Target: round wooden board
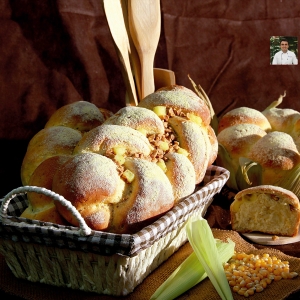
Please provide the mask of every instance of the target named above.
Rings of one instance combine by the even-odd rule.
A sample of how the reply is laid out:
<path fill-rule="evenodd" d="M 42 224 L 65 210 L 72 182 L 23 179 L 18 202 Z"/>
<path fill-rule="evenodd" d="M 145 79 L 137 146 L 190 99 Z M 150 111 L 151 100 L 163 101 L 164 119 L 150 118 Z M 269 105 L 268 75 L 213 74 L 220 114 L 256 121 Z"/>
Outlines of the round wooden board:
<path fill-rule="evenodd" d="M 245 237 L 255 243 L 265 245 L 281 245 L 294 243 L 300 241 L 300 229 L 299 227 L 298 235 L 291 237 L 277 236 L 276 240 L 271 238 L 275 235 L 261 233 L 257 232 L 245 233 L 241 233 L 241 235 Z"/>

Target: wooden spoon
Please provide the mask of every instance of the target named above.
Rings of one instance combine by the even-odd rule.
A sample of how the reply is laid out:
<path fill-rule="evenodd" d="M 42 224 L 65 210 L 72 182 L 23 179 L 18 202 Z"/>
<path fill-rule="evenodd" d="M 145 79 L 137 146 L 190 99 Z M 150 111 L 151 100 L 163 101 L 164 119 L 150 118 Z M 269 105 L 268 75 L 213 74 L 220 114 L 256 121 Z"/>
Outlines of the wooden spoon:
<path fill-rule="evenodd" d="M 160 0 L 129 0 L 128 5 L 128 12 L 130 33 L 139 56 L 141 65 L 141 85 L 142 99 L 155 91 L 153 68 L 155 54 L 159 40 L 161 28 Z"/>
<path fill-rule="evenodd" d="M 129 56 L 130 46 L 126 28 L 122 9 L 122 5 L 121 0 L 103 0 L 104 9 L 110 30 L 116 46 L 118 50 L 119 59 L 122 65 L 122 71 L 127 91 L 128 101 L 127 105 L 137 106 L 138 104 L 136 90 L 132 72 L 130 64 Z"/>

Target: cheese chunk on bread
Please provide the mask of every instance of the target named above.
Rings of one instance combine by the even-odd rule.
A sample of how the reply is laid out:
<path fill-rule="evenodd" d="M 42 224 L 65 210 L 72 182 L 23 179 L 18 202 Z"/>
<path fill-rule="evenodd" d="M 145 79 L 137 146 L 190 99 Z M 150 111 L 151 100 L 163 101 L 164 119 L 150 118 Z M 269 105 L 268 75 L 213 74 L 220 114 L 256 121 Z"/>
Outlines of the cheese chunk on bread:
<path fill-rule="evenodd" d="M 251 232 L 255 231 L 270 234 L 282 236 L 294 236 L 298 234 L 298 232 L 300 221 L 300 207 L 299 200 L 295 194 L 290 191 L 277 186 L 265 185 L 253 187 L 241 191 L 236 194 L 235 198 L 230 207 L 230 213 L 231 217 L 232 229 L 241 232 Z"/>

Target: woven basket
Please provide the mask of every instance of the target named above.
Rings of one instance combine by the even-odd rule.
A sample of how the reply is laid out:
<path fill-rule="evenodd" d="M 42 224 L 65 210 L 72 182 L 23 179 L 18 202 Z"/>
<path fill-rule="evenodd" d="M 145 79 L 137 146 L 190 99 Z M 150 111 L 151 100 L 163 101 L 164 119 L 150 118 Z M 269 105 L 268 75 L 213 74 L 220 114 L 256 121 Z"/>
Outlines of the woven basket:
<path fill-rule="evenodd" d="M 51 191 L 34 187 L 21 187 L 12 191 L 1 201 L 0 216 L 0 252 L 5 258 L 7 264 L 16 277 L 31 281 L 44 283 L 52 285 L 116 296 L 123 296 L 130 293 L 156 268 L 167 259 L 182 245 L 187 241 L 185 226 L 187 219 L 192 215 L 204 215 L 215 194 L 220 192 L 229 177 L 229 172 L 223 168 L 212 166 L 207 171 L 202 184 L 198 186 L 192 195 L 184 199 L 170 211 L 153 223 L 134 234 L 114 234 L 90 230 L 81 217 L 67 200 Z M 26 192 L 33 191 L 51 194 L 55 201 L 60 201 L 71 209 L 80 222 L 80 227 L 65 226 L 42 222 L 18 217 L 27 206 Z"/>

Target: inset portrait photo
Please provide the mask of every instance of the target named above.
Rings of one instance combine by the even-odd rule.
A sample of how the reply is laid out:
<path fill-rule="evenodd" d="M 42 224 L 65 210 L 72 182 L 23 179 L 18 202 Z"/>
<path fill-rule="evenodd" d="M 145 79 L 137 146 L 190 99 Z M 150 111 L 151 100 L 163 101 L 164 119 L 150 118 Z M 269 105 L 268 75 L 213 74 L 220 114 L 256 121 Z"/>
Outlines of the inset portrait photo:
<path fill-rule="evenodd" d="M 270 64 L 273 65 L 298 65 L 298 39 L 297 37 L 287 36 L 271 36 L 270 39 Z"/>

